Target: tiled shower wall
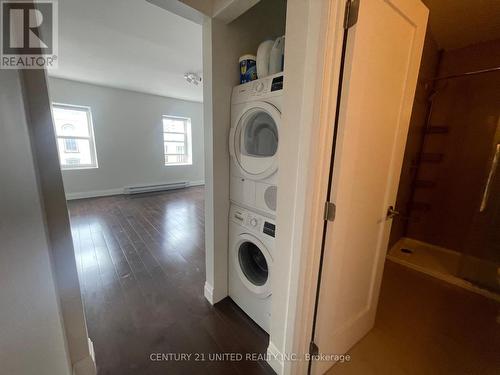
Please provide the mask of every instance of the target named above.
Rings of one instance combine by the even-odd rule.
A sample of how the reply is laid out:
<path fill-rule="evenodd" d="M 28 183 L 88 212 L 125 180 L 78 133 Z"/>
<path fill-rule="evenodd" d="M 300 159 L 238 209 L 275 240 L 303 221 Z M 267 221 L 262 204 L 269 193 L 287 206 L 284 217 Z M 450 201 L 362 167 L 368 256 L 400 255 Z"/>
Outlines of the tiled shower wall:
<path fill-rule="evenodd" d="M 461 252 L 469 240 L 472 225 L 475 221 L 488 173 L 492 147 L 499 135 L 500 72 L 498 72 L 438 81 L 434 88 L 435 92 L 429 126 L 425 128 L 425 114 L 430 103 L 428 99 L 432 90 L 425 82 L 437 67 L 438 53 L 432 37 L 428 34 L 411 121 L 397 201 L 397 206 L 404 214 L 394 222 L 391 238 L 392 244 L 403 235 Z M 443 52 L 436 76 L 440 77 L 499 66 L 500 62 L 500 40 Z M 416 157 L 423 137 L 424 141 L 420 158 Z"/>

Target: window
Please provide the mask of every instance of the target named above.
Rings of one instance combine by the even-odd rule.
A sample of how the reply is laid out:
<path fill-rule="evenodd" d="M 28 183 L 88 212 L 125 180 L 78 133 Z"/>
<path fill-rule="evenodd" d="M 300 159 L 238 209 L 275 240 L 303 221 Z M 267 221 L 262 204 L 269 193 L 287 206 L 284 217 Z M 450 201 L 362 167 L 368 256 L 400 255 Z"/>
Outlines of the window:
<path fill-rule="evenodd" d="M 165 161 L 165 165 L 188 165 L 192 164 L 191 127 L 191 121 L 189 118 L 185 118 L 168 116 L 163 116 L 164 153 Z"/>
<path fill-rule="evenodd" d="M 62 169 L 73 169 L 94 168 L 98 168 L 93 132 L 91 111 L 89 107 L 78 106 L 58 104 L 53 104 L 53 114 L 55 131 L 57 139 L 58 151 Z"/>
<path fill-rule="evenodd" d="M 65 153 L 79 153 L 78 144 L 74 138 L 65 138 L 64 141 L 64 147 Z M 62 126 L 63 133 L 70 134 L 72 134 L 73 131 L 74 133 L 75 127 L 71 124 L 66 124 Z"/>

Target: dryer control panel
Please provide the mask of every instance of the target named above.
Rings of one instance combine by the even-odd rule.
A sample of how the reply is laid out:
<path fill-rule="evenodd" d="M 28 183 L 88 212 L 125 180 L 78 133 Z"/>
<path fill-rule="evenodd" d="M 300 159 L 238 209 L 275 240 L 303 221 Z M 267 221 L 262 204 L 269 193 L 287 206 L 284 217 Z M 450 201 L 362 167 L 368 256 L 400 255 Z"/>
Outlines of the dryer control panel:
<path fill-rule="evenodd" d="M 276 230 L 276 226 L 274 220 L 271 219 L 237 206 L 231 206 L 230 213 L 230 220 L 246 228 L 252 232 L 257 233 L 263 233 L 271 237 L 275 238 Z"/>
<path fill-rule="evenodd" d="M 232 104 L 244 103 L 251 100 L 262 99 L 282 95 L 284 79 L 283 72 L 282 72 L 263 78 L 259 79 L 234 87 L 232 95 Z"/>

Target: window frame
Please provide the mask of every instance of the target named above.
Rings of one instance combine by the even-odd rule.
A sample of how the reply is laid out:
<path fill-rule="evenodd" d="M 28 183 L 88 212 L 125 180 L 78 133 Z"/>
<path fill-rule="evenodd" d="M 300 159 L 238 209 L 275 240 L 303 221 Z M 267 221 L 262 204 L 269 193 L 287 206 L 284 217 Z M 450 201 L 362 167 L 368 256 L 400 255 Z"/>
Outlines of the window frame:
<path fill-rule="evenodd" d="M 58 135 L 57 128 L 55 121 L 53 120 L 54 131 L 56 139 L 58 153 L 61 170 L 95 169 L 99 168 L 98 164 L 93 123 L 92 111 L 90 106 L 77 105 L 57 102 L 52 102 L 52 114 L 55 108 L 86 112 L 88 132 L 89 136 L 88 137 L 82 136 L 72 136 Z M 65 140 L 69 139 L 80 140 L 86 140 L 89 142 L 91 162 L 90 164 L 62 165 L 61 162 L 61 158 L 58 141 L 60 139 Z M 75 152 L 67 152 L 70 153 L 79 153 L 79 151 Z M 65 141 L 64 146 L 65 148 Z"/>
<path fill-rule="evenodd" d="M 187 117 L 168 115 L 162 115 L 162 122 L 163 146 L 163 150 L 164 166 L 168 167 L 171 166 L 185 166 L 193 164 L 192 151 L 192 135 L 191 118 Z M 166 132 L 164 129 L 164 119 L 183 120 L 185 125 L 184 128 L 184 132 Z M 167 154 L 165 151 L 165 143 L 168 142 L 183 144 L 185 152 L 181 154 Z M 184 141 L 165 141 L 165 134 L 180 134 L 184 135 Z M 183 162 L 167 163 L 167 156 L 177 156 L 185 156 L 187 161 Z"/>

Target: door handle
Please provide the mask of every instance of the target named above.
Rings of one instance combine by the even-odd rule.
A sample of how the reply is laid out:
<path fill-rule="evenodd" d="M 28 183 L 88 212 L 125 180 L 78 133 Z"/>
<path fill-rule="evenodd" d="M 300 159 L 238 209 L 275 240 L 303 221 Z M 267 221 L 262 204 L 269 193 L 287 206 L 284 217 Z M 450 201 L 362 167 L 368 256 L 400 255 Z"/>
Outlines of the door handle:
<path fill-rule="evenodd" d="M 394 206 L 390 205 L 392 206 L 389 206 L 387 212 L 386 219 L 391 219 L 398 215 L 400 215 L 400 212 L 394 209 Z"/>
<path fill-rule="evenodd" d="M 494 178 L 499 161 L 500 157 L 500 144 L 499 142 L 496 146 L 495 153 L 492 161 L 485 188 L 483 194 L 479 211 L 482 212 L 486 209 L 490 193 L 490 190 L 492 182 Z"/>

